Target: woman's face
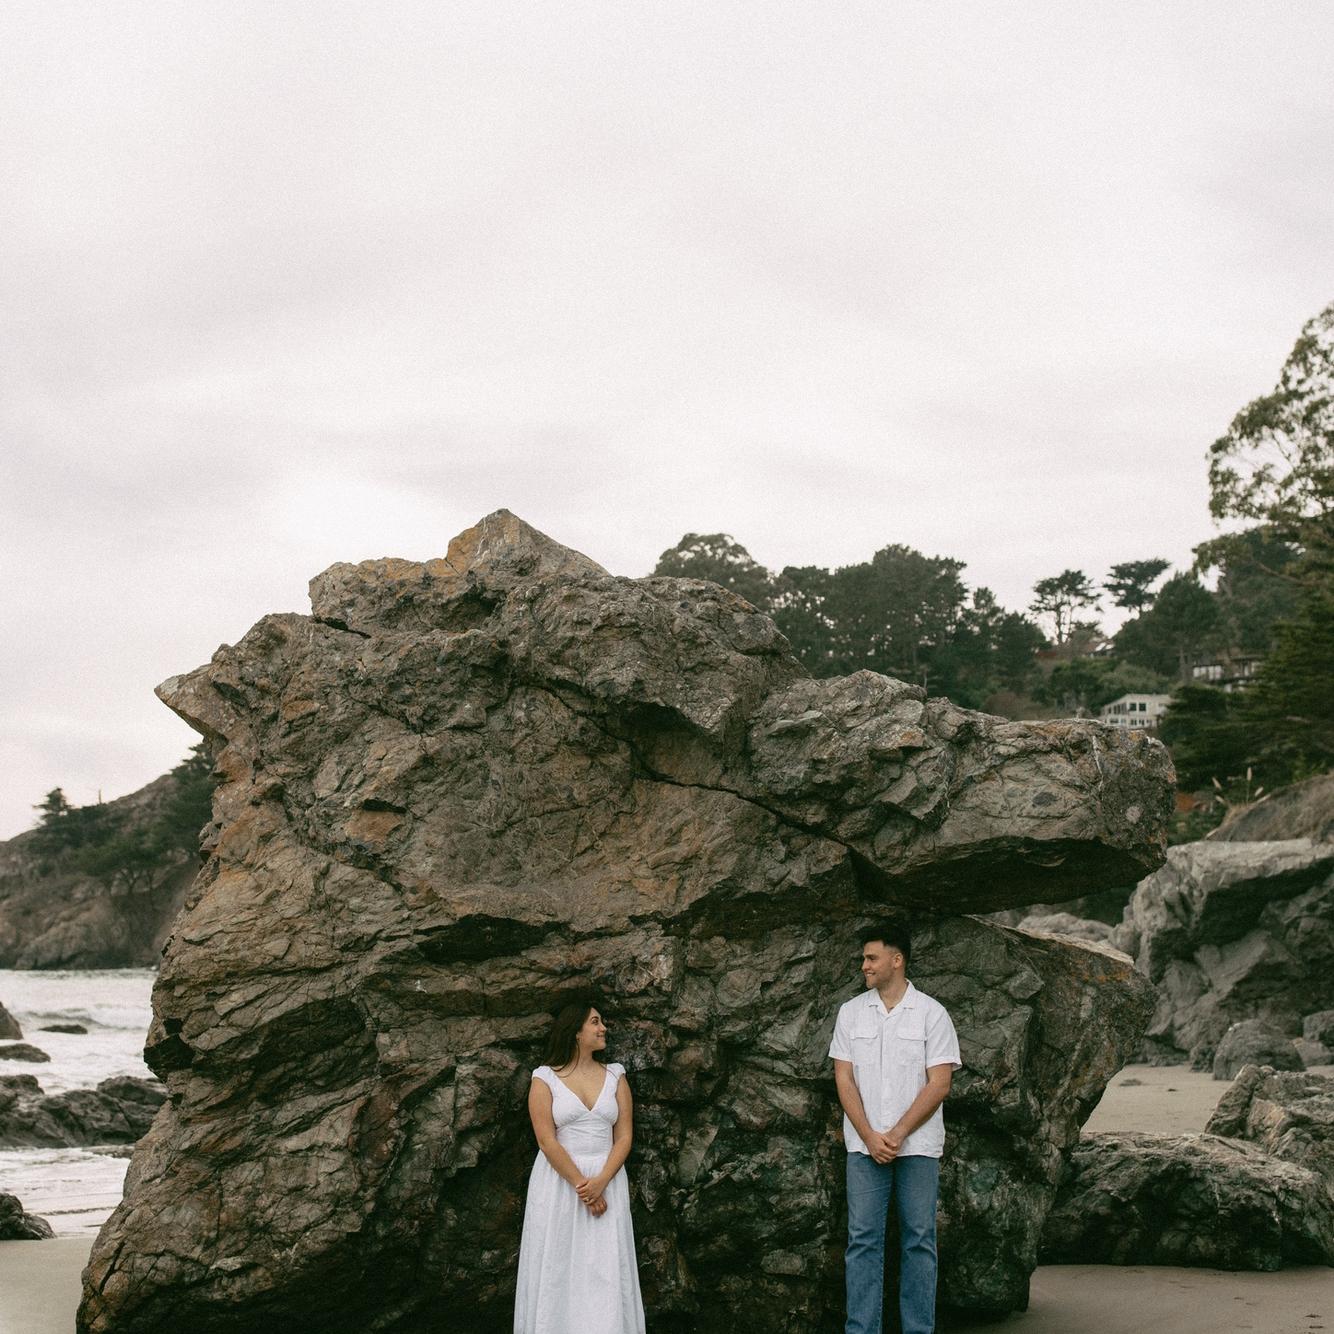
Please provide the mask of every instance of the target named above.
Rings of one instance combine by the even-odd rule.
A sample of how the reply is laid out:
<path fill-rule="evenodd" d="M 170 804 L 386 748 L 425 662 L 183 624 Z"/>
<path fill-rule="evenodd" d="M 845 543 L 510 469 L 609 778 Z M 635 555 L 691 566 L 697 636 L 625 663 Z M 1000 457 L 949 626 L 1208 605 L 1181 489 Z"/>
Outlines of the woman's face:
<path fill-rule="evenodd" d="M 579 1049 L 583 1052 L 605 1050 L 607 1027 L 599 1012 L 594 1008 L 590 1012 L 577 1034 Z"/>

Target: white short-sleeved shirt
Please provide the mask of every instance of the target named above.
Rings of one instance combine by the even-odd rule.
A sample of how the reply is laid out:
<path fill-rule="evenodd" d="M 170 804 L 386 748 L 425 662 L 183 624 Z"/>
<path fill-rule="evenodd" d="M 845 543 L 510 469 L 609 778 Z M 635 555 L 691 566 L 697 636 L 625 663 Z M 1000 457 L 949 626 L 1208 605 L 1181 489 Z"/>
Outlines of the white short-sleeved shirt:
<path fill-rule="evenodd" d="M 958 1039 L 946 1007 L 909 984 L 905 995 L 893 1009 L 887 1011 L 876 989 L 871 988 L 840 1006 L 828 1057 L 849 1062 L 871 1128 L 882 1133 L 894 1126 L 925 1085 L 927 1068 L 948 1063 L 956 1070 L 961 1067 Z M 941 1157 L 944 1145 L 944 1120 L 941 1106 L 904 1141 L 898 1156 Z M 846 1114 L 843 1123 L 845 1144 L 849 1152 L 870 1153 Z"/>

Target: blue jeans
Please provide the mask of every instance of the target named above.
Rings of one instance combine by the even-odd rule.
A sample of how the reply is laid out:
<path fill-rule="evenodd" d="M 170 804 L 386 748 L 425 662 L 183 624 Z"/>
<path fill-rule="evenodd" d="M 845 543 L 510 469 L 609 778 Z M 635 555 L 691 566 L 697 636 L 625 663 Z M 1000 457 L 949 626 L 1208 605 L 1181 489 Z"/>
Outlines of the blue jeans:
<path fill-rule="evenodd" d="M 892 1198 L 896 1206 L 901 1238 L 900 1270 L 900 1310 L 903 1334 L 930 1334 L 934 1331 L 937 1264 L 936 1235 L 939 1159 L 909 1155 L 881 1165 L 862 1152 L 847 1153 L 848 1243 L 846 1253 L 846 1334 L 881 1334 L 883 1317 L 884 1255 L 888 1208 Z"/>

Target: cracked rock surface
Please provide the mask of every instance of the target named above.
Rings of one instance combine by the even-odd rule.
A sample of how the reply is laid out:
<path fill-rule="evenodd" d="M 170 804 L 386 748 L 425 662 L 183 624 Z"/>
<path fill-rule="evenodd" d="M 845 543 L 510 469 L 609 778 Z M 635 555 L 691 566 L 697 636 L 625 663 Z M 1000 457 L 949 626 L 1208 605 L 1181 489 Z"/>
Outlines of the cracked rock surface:
<path fill-rule="evenodd" d="M 1043 1263 L 1149 1264 L 1271 1271 L 1290 1265 L 1334 1263 L 1334 1197 L 1325 1178 L 1312 1168 L 1272 1156 L 1256 1144 L 1212 1134 L 1160 1135 L 1123 1132 L 1087 1134 L 1076 1148 L 1055 1208 L 1049 1214 L 1042 1254 Z"/>
<path fill-rule="evenodd" d="M 1188 1059 L 1198 1068 L 1209 1068 L 1221 1041 L 1233 1023 L 1258 1020 L 1293 1038 L 1302 1034 L 1304 1016 L 1334 1005 L 1334 844 L 1298 838 L 1274 842 L 1197 842 L 1169 848 L 1166 865 L 1138 885 L 1111 942 L 1136 959 L 1137 965 L 1157 987 L 1158 1001 L 1145 1043 L 1145 1058 L 1171 1064 Z"/>
<path fill-rule="evenodd" d="M 204 667 L 162 683 L 159 696 L 210 741 L 221 777 L 204 866 L 172 933 L 157 982 L 146 1057 L 171 1094 L 130 1164 L 124 1201 L 101 1231 L 85 1275 L 82 1331 L 250 1330 L 267 1321 L 292 1331 L 509 1330 L 524 1181 L 535 1152 L 523 1102 L 551 1010 L 590 984 L 606 998 L 611 1057 L 627 1064 L 637 1102 L 635 1150 L 628 1164 L 646 1309 L 655 1331 L 832 1331 L 842 1326 L 843 1156 L 827 1046 L 837 1005 L 859 990 L 857 932 L 886 912 L 909 913 L 919 928 L 913 980 L 952 1009 L 966 1060 L 946 1109 L 949 1138 L 942 1180 L 942 1301 L 978 1312 L 1023 1308 L 1043 1222 L 1082 1121 L 1138 1042 L 1153 1002 L 1149 986 L 1122 954 L 967 917 L 1131 883 L 1162 863 L 1172 772 L 1159 744 L 1081 720 L 1020 724 L 984 716 L 873 673 L 811 681 L 768 619 L 718 586 L 693 580 L 617 578 L 501 511 L 456 538 L 443 559 L 336 565 L 311 582 L 312 616 L 270 615 Z"/>

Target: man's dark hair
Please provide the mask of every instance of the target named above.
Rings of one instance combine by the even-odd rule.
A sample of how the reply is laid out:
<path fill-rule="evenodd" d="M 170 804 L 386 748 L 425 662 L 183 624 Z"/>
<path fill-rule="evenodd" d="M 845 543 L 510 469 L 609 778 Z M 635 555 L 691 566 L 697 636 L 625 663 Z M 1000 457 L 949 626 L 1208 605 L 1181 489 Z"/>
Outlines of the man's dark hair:
<path fill-rule="evenodd" d="M 903 924 L 886 921 L 875 924 L 861 933 L 860 943 L 863 947 L 874 942 L 880 942 L 890 948 L 899 950 L 903 954 L 905 971 L 911 961 L 911 933 L 909 927 Z"/>

